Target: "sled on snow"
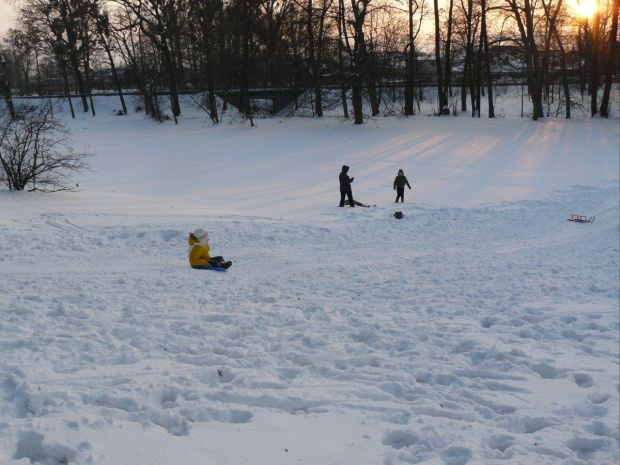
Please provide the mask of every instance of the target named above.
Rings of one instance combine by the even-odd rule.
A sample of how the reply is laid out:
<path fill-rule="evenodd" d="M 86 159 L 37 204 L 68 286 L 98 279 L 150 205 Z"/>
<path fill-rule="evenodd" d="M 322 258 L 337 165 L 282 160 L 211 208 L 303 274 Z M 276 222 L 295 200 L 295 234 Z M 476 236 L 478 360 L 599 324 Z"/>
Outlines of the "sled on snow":
<path fill-rule="evenodd" d="M 577 213 L 571 213 L 571 218 L 567 219 L 569 221 L 581 223 L 590 223 L 594 222 L 595 218 L 595 216 L 587 217 L 589 216 Z"/>
<path fill-rule="evenodd" d="M 356 200 L 353 200 L 354 205 L 357 206 L 370 208 L 368 207 L 376 207 L 376 205 L 367 205 L 360 202 Z M 345 207 L 346 206 L 350 206 L 350 203 L 348 199 L 344 202 Z"/>
<path fill-rule="evenodd" d="M 230 266 L 230 265 L 223 267 L 217 267 L 209 265 L 202 266 L 198 266 L 190 265 L 192 269 L 209 270 L 223 272 L 227 271 Z"/>
<path fill-rule="evenodd" d="M 617 209 L 620 208 L 620 204 L 616 206 L 612 207 L 600 212 L 598 212 L 594 215 L 590 217 L 586 215 L 581 214 L 577 213 L 572 213 L 568 221 L 571 221 L 581 223 L 590 223 L 594 222 L 596 216 L 599 216 Z"/>

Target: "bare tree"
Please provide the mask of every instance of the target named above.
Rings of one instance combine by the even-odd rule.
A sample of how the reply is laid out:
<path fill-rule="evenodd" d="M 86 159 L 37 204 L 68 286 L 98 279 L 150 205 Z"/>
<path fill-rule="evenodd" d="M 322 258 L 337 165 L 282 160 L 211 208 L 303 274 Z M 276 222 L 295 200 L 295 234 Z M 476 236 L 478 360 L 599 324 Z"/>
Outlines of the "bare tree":
<path fill-rule="evenodd" d="M 562 9 L 563 1 L 559 0 L 554 10 L 551 10 L 551 6 L 552 0 L 549 0 L 549 3 L 545 3 L 545 0 L 542 0 L 542 4 L 545 11 L 545 16 L 548 22 L 549 38 L 547 41 L 545 49 L 545 55 L 549 56 L 550 38 L 552 35 L 558 47 L 560 55 L 561 77 L 565 103 L 565 118 L 570 120 L 571 114 L 571 109 L 570 88 L 568 76 L 566 53 L 562 39 L 558 29 L 558 17 Z"/>
<path fill-rule="evenodd" d="M 290 0 L 263 0 L 260 5 L 259 13 L 262 18 L 262 33 L 259 38 L 264 44 L 266 57 L 263 64 L 266 66 L 265 75 L 268 81 L 267 86 L 278 86 L 282 81 L 282 77 L 286 70 L 282 65 L 286 50 L 282 39 L 285 33 L 285 28 L 290 17 L 294 17 L 294 3 Z"/>
<path fill-rule="evenodd" d="M 183 7 L 185 3 L 172 0 L 114 0 L 118 3 L 133 13 L 142 33 L 149 38 L 161 55 L 162 69 L 166 78 L 170 95 L 172 115 L 176 118 L 182 113 L 179 101 L 179 89 L 177 65 L 181 58 L 177 56 L 176 37 L 179 32 L 180 25 L 178 21 L 179 9 Z"/>
<path fill-rule="evenodd" d="M 349 49 L 349 43 L 346 30 L 345 15 L 345 9 L 344 0 L 338 0 L 337 16 L 338 36 L 338 65 L 341 99 L 343 110 L 343 114 L 345 118 L 349 117 L 347 98 L 348 79 L 345 73 L 344 59 L 345 45 L 346 42 L 347 50 Z"/>
<path fill-rule="evenodd" d="M 344 41 L 345 41 L 345 48 L 350 60 L 350 79 L 352 96 L 351 101 L 353 108 L 354 124 L 363 124 L 364 120 L 363 103 L 363 77 L 364 61 L 365 43 L 361 40 L 363 37 L 363 27 L 367 10 L 367 4 L 368 0 L 364 0 L 358 5 L 355 0 L 351 0 L 353 8 L 354 19 L 348 21 L 348 13 L 345 6 L 344 0 L 341 0 L 341 9 Z M 352 48 L 346 25 L 350 23 L 354 26 L 354 34 L 352 39 L 354 44 Z M 360 49 L 363 42 L 364 48 Z"/>
<path fill-rule="evenodd" d="M 252 114 L 250 95 L 251 54 L 254 48 L 253 38 L 258 14 L 256 13 L 258 6 L 255 1 L 247 0 L 240 0 L 241 5 L 241 25 L 241 62 L 240 85 L 240 106 L 239 110 L 249 119 L 251 126 L 254 126 Z"/>
<path fill-rule="evenodd" d="M 482 47 L 484 51 L 484 60 L 485 72 L 487 80 L 487 89 L 488 111 L 488 118 L 495 118 L 493 96 L 493 91 L 491 67 L 491 61 L 488 36 L 488 30 L 486 22 L 487 14 L 487 0 L 481 0 L 481 30 L 480 34 L 482 43 Z"/>
<path fill-rule="evenodd" d="M 472 116 L 476 111 L 475 105 L 474 76 L 473 72 L 475 59 L 474 47 L 478 27 L 479 17 L 478 10 L 474 8 L 474 0 L 460 0 L 455 11 L 455 33 L 460 39 L 460 45 L 464 53 L 464 58 L 462 67 L 461 90 L 461 111 L 467 111 L 467 99 L 469 91 L 472 100 Z"/>
<path fill-rule="evenodd" d="M 13 87 L 16 88 L 21 95 L 29 95 L 32 91 L 31 84 L 29 79 L 32 69 L 35 65 L 36 52 L 33 41 L 30 34 L 21 29 L 11 29 L 5 34 L 3 39 L 4 45 L 5 59 L 12 62 L 11 72 L 9 78 Z"/>
<path fill-rule="evenodd" d="M 425 0 L 407 0 L 407 14 L 408 24 L 407 43 L 405 52 L 406 56 L 406 71 L 404 98 L 405 98 L 404 109 L 405 115 L 414 115 L 415 83 L 416 57 L 417 58 L 415 41 L 418 36 L 421 29 L 422 19 L 424 16 Z M 419 10 L 419 18 L 416 26 L 414 19 Z"/>
<path fill-rule="evenodd" d="M 5 115 L 0 116 L 0 160 L 5 176 L 5 181 L 9 190 L 21 191 L 27 189 L 48 192 L 74 190 L 76 185 L 71 185 L 70 174 L 90 168 L 85 159 L 93 154 L 85 152 L 77 152 L 71 147 L 72 143 L 69 132 L 61 121 L 53 117 L 51 105 L 45 104 L 40 107 L 17 106 L 15 118 L 10 118 Z"/>
<path fill-rule="evenodd" d="M 351 61 L 351 76 L 352 102 L 355 124 L 363 124 L 363 89 L 365 80 L 371 107 L 371 112 L 374 117 L 379 113 L 379 107 L 374 79 L 368 54 L 365 29 L 365 23 L 368 12 L 368 8 L 371 0 L 351 0 L 351 17 L 349 20 L 346 10 L 342 8 L 343 20 L 343 24 L 350 24 L 353 30 L 352 47 L 345 27 L 345 34 L 346 50 Z"/>
<path fill-rule="evenodd" d="M 617 55 L 619 10 L 620 2 L 619 0 L 613 0 L 612 9 L 612 22 L 609 34 L 608 48 L 606 68 L 603 95 L 600 106 L 600 115 L 605 118 L 609 118 L 609 102 L 613 76 L 618 70 L 615 60 Z"/>
<path fill-rule="evenodd" d="M 311 83 L 313 89 L 316 114 L 319 118 L 323 116 L 322 89 L 321 77 L 322 73 L 325 48 L 325 34 L 326 28 L 325 24 L 327 12 L 333 4 L 333 0 L 322 0 L 321 5 L 315 8 L 313 0 L 306 0 L 307 2 L 305 6 L 306 14 L 307 45 L 308 61 Z"/>
<path fill-rule="evenodd" d="M 600 85 L 600 77 L 601 39 L 601 13 L 598 7 L 592 21 L 586 20 L 584 31 L 586 46 L 587 59 L 589 67 L 588 93 L 590 96 L 590 104 L 591 116 L 595 116 L 598 112 L 598 93 Z"/>
<path fill-rule="evenodd" d="M 83 23 L 83 18 L 91 6 L 89 1 L 65 0 L 25 0 L 20 10 L 20 24 L 29 28 L 30 33 L 35 33 L 46 46 L 49 52 L 61 67 L 66 81 L 65 86 L 70 100 L 68 71 L 72 71 L 82 103 L 84 113 L 90 110 L 87 98 L 87 91 L 84 79 L 84 47 L 86 47 L 85 36 L 81 30 Z"/>
<path fill-rule="evenodd" d="M 446 29 L 447 29 L 445 41 L 444 62 L 444 68 L 445 70 L 443 78 L 443 93 L 446 106 L 443 110 L 443 114 L 449 114 L 449 108 L 447 108 L 448 96 L 451 95 L 452 65 L 452 40 L 453 20 L 454 0 L 449 0 L 448 15 L 446 23 Z M 482 1 L 484 5 L 484 0 L 482 0 Z"/>
<path fill-rule="evenodd" d="M 533 107 L 532 118 L 534 120 L 544 117 L 543 102 L 543 72 L 540 54 L 537 42 L 535 6 L 537 5 L 530 0 L 504 0 L 506 1 L 518 28 L 519 34 L 519 40 L 522 47 L 523 51 L 528 89 L 532 102 Z"/>
<path fill-rule="evenodd" d="M 435 62 L 436 62 L 438 101 L 439 106 L 438 113 L 440 115 L 449 114 L 449 111 L 447 101 L 447 96 L 445 92 L 441 56 L 441 42 L 439 6 L 438 0 L 434 0 L 434 13 L 435 35 Z"/>
<path fill-rule="evenodd" d="M 196 102 L 199 106 L 205 110 L 215 124 L 219 123 L 216 95 L 216 60 L 219 28 L 217 26 L 217 19 L 221 11 L 221 5 L 219 1 L 203 1 L 190 3 L 189 10 L 189 16 L 193 19 L 189 23 L 189 27 L 190 41 L 193 45 L 199 58 L 200 77 L 196 80 L 199 88 L 203 88 L 206 80 L 207 93 L 203 95 L 201 101 Z"/>
<path fill-rule="evenodd" d="M 153 77 L 157 72 L 159 60 L 153 56 L 156 52 L 153 46 L 144 39 L 137 24 L 137 20 L 128 7 L 120 7 L 116 12 L 115 29 L 110 28 L 111 36 L 117 44 L 118 53 L 122 56 L 128 71 L 133 78 L 142 98 L 145 113 L 158 122 L 162 117 L 156 109 L 155 99 L 151 92 Z"/>
<path fill-rule="evenodd" d="M 123 114 L 127 115 L 127 108 L 114 59 L 110 42 L 111 31 L 110 30 L 110 20 L 108 12 L 100 10 L 99 5 L 96 11 L 95 22 L 96 29 L 99 36 L 99 43 L 104 49 L 108 58 L 111 71 L 121 104 Z"/>
<path fill-rule="evenodd" d="M 4 98 L 11 117 L 11 118 L 15 118 L 16 114 L 14 105 L 12 100 L 10 82 L 9 83 L 7 63 L 4 54 L 0 50 L 0 90 Z"/>

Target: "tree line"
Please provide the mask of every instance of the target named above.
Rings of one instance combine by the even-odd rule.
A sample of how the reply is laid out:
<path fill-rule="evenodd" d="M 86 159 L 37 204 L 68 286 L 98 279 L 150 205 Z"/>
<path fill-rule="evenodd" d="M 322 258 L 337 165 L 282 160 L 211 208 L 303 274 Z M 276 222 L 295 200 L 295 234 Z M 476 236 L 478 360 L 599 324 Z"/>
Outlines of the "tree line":
<path fill-rule="evenodd" d="M 339 0 L 21 0 L 16 26 L 5 37 L 0 65 L 0 89 L 10 111 L 12 88 L 24 95 L 79 95 L 79 109 L 68 99 L 71 111 L 96 112 L 92 96 L 104 82 L 119 96 L 123 114 L 128 112 L 124 92 L 131 87 L 140 95 L 140 107 L 155 120 L 163 118 L 161 99 L 166 96 L 174 120 L 182 113 L 179 95 L 188 91 L 216 124 L 227 103 L 233 100 L 241 113 L 252 118 L 252 89 L 285 89 L 295 96 L 305 93 L 312 114 L 320 118 L 326 110 L 340 108 L 342 115 L 360 125 L 366 118 L 385 113 L 412 115 L 418 113 L 425 92 L 430 88 L 437 116 L 467 110 L 475 117 L 482 116 L 481 97 L 486 95 L 488 117 L 495 117 L 494 92 L 498 83 L 523 83 L 531 102 L 533 120 L 548 116 L 552 102 L 569 119 L 574 103 L 589 102 L 591 116 L 609 117 L 611 91 L 619 76 L 618 13 L 620 0 L 596 0 L 596 9 L 588 16 L 580 16 L 568 0 L 444 0 Z M 218 95 L 224 98 L 224 108 L 218 108 Z"/>

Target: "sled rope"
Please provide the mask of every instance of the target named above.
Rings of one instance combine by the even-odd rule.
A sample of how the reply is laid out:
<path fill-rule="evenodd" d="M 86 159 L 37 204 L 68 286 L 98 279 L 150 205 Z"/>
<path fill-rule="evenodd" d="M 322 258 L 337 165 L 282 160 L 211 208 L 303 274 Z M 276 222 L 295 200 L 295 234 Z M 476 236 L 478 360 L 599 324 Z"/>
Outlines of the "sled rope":
<path fill-rule="evenodd" d="M 617 205 L 617 206 L 610 208 L 601 212 L 595 214 L 594 216 L 599 216 L 603 214 L 607 213 L 616 209 L 620 208 L 620 205 Z"/>

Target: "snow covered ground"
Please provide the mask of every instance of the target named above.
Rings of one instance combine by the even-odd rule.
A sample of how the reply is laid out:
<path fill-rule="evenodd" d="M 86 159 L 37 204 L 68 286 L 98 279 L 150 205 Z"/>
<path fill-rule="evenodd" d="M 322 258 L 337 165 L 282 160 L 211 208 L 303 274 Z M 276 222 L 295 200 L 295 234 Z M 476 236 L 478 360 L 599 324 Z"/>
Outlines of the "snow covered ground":
<path fill-rule="evenodd" d="M 539 122 L 516 118 L 381 118 L 359 127 L 335 118 L 257 120 L 255 129 L 238 123 L 212 126 L 205 116 L 185 106 L 180 124 L 156 125 L 138 114 L 115 117 L 116 99 L 99 98 L 97 118 L 81 115 L 70 124 L 78 150 L 90 146 L 92 171 L 75 176 L 80 193 L 0 193 L 0 464 L 186 465 L 537 464 L 617 464 L 619 459 L 619 157 L 619 120 L 551 119 Z M 227 273 L 192 270 L 186 261 L 187 233 L 198 226 L 210 231 L 212 251 L 235 263 Z M 351 166 L 354 197 L 374 208 L 338 208 L 337 176 L 343 163 Z M 401 167 L 414 188 L 405 192 L 406 203 L 395 205 L 392 181 Z M 567 222 L 570 213 L 598 214 L 589 225 Z M 396 209 L 406 213 L 402 221 L 392 218 Z"/>

